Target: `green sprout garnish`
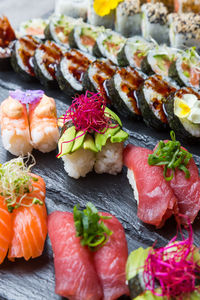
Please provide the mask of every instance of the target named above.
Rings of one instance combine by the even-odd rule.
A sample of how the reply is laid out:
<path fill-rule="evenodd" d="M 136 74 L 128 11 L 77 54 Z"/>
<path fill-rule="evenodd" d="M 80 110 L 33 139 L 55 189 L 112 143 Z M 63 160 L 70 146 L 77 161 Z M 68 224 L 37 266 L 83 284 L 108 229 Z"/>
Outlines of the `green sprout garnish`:
<path fill-rule="evenodd" d="M 163 174 L 166 181 L 169 181 L 173 179 L 175 171 L 176 168 L 184 172 L 185 174 L 185 178 L 190 178 L 190 173 L 187 167 L 187 166 L 189 162 L 192 157 L 192 154 L 182 148 L 180 142 L 176 140 L 174 131 L 171 131 L 170 134 L 172 140 L 167 142 L 161 141 L 159 143 L 153 154 L 148 155 L 148 165 L 164 166 L 164 169 Z M 168 170 L 170 170 L 169 175 L 168 174 Z"/>
<path fill-rule="evenodd" d="M 29 154 L 26 161 L 21 157 L 16 158 L 11 160 L 10 161 L 0 165 L 0 195 L 4 198 L 7 205 L 8 211 L 11 212 L 18 207 L 23 206 L 29 207 L 35 204 L 43 205 L 43 202 L 36 198 L 32 198 L 32 203 L 28 204 L 23 202 L 24 198 L 33 191 L 33 186 L 32 182 L 38 181 L 38 178 L 34 177 L 30 174 L 31 169 L 35 164 L 35 160 L 33 156 Z M 27 164 L 31 157 L 32 162 L 27 168 Z"/>
<path fill-rule="evenodd" d="M 74 207 L 73 212 L 74 220 L 76 231 L 76 235 L 77 237 L 81 237 L 81 245 L 83 246 L 87 246 L 92 250 L 97 250 L 105 244 L 108 240 L 110 235 L 112 235 L 112 231 L 106 226 L 102 220 L 111 219 L 111 217 L 107 216 L 101 216 L 95 206 L 90 202 L 88 202 L 86 207 L 83 211 L 79 209 L 78 205 Z"/>

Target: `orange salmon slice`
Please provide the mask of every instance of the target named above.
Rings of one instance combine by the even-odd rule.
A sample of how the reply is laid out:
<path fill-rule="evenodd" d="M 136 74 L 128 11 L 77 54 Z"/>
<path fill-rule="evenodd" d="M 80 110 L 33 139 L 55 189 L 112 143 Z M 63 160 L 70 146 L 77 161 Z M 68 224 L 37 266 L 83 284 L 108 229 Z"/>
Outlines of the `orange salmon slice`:
<path fill-rule="evenodd" d="M 4 198 L 0 196 L 0 265 L 3 261 L 7 254 L 10 242 L 11 236 L 11 227 L 12 229 L 11 220 L 11 214 L 8 212 L 6 204 L 4 202 Z"/>

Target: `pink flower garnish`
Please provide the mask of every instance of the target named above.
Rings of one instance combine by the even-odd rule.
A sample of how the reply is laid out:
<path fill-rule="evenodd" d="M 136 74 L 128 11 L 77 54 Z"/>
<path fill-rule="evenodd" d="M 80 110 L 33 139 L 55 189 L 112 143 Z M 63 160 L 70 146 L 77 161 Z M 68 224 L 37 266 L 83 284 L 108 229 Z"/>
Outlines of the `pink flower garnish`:
<path fill-rule="evenodd" d="M 23 104 L 28 104 L 32 103 L 37 102 L 43 97 L 44 93 L 44 91 L 40 90 L 28 90 L 24 91 L 20 90 L 16 90 L 14 91 L 10 91 L 9 94 L 12 98 L 17 100 L 21 102 Z"/>

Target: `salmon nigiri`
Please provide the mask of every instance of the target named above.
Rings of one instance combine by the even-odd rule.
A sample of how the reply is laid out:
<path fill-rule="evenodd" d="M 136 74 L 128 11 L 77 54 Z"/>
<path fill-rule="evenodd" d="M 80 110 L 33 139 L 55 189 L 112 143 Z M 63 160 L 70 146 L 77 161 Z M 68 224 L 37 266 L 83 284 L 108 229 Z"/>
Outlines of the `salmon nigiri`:
<path fill-rule="evenodd" d="M 56 105 L 54 99 L 43 95 L 42 99 L 38 102 L 34 102 L 29 104 L 29 111 L 30 131 L 31 137 L 34 148 L 39 150 L 44 153 L 49 152 L 56 149 L 59 136 L 59 132 L 57 124 L 57 120 Z"/>
<path fill-rule="evenodd" d="M 7 207 L 4 202 L 4 199 L 1 195 L 0 197 L 0 264 L 2 263 L 7 254 L 10 243 L 11 237 L 11 215 L 8 211 Z"/>
<path fill-rule="evenodd" d="M 1 104 L 0 109 L 0 119 L 1 131 L 3 146 L 12 154 L 17 156 L 26 154 L 32 151 L 32 147 L 30 139 L 29 127 L 28 120 L 26 105 L 21 103 L 17 100 L 11 97 L 6 98 Z"/>
<path fill-rule="evenodd" d="M 45 182 L 40 176 L 30 173 L 30 167 L 27 168 L 21 156 L 8 162 L 0 166 L 0 192 L 3 196 L 0 199 L 0 247 L 0 262 L 2 262 L 8 251 L 8 259 L 13 260 L 16 258 L 24 257 L 26 260 L 40 256 L 42 253 L 47 233 L 47 214 L 44 200 L 45 198 Z"/>

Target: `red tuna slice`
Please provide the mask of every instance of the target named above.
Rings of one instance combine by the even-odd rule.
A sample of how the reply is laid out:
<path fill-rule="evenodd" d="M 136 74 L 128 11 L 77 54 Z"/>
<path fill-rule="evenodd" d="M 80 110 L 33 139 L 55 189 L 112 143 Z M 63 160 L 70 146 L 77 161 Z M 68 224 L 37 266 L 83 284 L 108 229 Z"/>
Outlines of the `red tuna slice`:
<path fill-rule="evenodd" d="M 185 178 L 185 174 L 183 171 L 176 169 L 175 173 L 173 178 L 169 183 L 174 193 L 178 200 L 178 204 L 179 212 L 180 214 L 186 216 L 184 217 L 180 217 L 180 220 L 182 224 L 188 224 L 188 217 L 191 223 L 193 223 L 200 209 L 200 184 L 198 167 L 197 167 L 193 158 L 189 160 L 187 167 L 190 173 L 190 177 L 189 179 Z M 187 151 L 188 150 L 183 147 L 182 148 Z M 168 139 L 163 142 L 168 142 Z M 157 144 L 155 148 L 158 146 Z"/>
<path fill-rule="evenodd" d="M 134 176 L 139 199 L 138 208 L 138 218 L 144 222 L 149 224 L 154 225 L 158 228 L 162 227 L 167 219 L 173 214 L 177 215 L 178 211 L 177 204 L 178 200 L 174 194 L 172 189 L 169 184 L 164 178 L 163 173 L 163 169 L 158 166 L 150 166 L 148 163 L 148 155 L 154 152 L 145 148 L 137 147 L 133 145 L 129 144 L 124 151 L 124 164 L 132 171 Z"/>
<path fill-rule="evenodd" d="M 128 252 L 127 243 L 123 227 L 116 217 L 113 216 L 108 213 L 100 213 L 104 216 L 110 216 L 113 218 L 106 220 L 102 220 L 105 224 L 113 233 L 110 237 L 108 242 L 104 246 L 94 253 L 94 261 L 98 276 L 100 280 L 101 284 L 103 288 L 103 296 L 102 300 L 112 300 L 117 298 L 123 295 L 129 295 L 129 291 L 126 282 L 125 269 L 128 256 Z"/>
<path fill-rule="evenodd" d="M 48 218 L 48 230 L 54 254 L 54 260 L 56 284 L 55 293 L 61 296 L 66 297 L 70 300 L 98 300 L 102 299 L 102 289 L 92 261 L 92 256 L 86 247 L 81 246 L 80 239 L 75 236 L 76 234 L 74 225 L 73 214 L 68 212 L 57 212 L 52 213 Z"/>

